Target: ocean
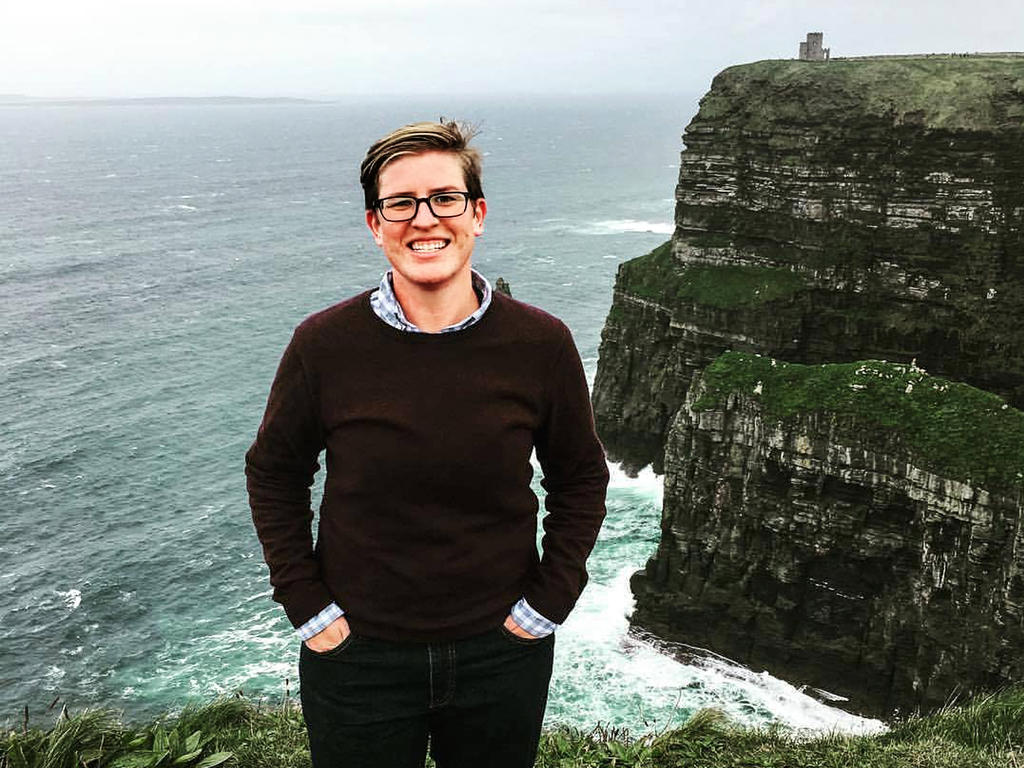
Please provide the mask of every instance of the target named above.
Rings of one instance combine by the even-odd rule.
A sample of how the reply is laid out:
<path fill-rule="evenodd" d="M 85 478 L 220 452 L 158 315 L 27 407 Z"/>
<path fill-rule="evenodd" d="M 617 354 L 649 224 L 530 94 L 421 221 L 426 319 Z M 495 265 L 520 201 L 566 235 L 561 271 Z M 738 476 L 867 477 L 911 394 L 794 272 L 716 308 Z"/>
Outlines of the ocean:
<path fill-rule="evenodd" d="M 25 706 L 36 724 L 50 723 L 61 707 L 108 706 L 134 721 L 224 693 L 276 699 L 296 695 L 298 640 L 271 593 L 246 501 L 242 459 L 258 425 L 275 367 L 295 325 L 309 314 L 376 284 L 387 265 L 364 225 L 357 166 L 371 141 L 402 123 L 445 115 L 479 123 L 488 216 L 473 262 L 491 281 L 504 276 L 516 297 L 558 315 L 571 327 L 591 382 L 618 264 L 652 249 L 670 237 L 682 130 L 696 109 L 696 93 L 660 97 L 381 99 L 322 103 L 0 107 L 0 496 L 3 512 L 0 546 L 0 724 L 20 722 Z M 701 707 L 718 707 L 740 723 L 865 732 L 879 725 L 844 713 L 759 670 L 746 670 L 710 655 L 684 664 L 657 642 L 628 631 L 629 575 L 644 565 L 659 536 L 661 481 L 647 469 L 632 479 L 613 466 L 607 520 L 589 564 L 591 583 L 559 634 L 547 724 L 625 727 L 637 734 L 678 725 Z"/>

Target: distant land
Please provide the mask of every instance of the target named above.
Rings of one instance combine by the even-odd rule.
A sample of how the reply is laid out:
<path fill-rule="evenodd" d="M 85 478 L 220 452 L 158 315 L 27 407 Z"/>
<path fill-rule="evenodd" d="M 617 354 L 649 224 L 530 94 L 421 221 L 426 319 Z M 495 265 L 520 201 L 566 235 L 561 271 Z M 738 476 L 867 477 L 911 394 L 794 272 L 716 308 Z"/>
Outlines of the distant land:
<path fill-rule="evenodd" d="M 227 96 L 205 97 L 151 97 L 127 98 L 42 98 L 16 94 L 0 94 L 0 106 L 104 106 L 168 105 L 172 106 L 185 105 L 247 105 L 270 104 L 323 104 L 332 102 L 322 100 L 282 97 L 241 97 Z"/>

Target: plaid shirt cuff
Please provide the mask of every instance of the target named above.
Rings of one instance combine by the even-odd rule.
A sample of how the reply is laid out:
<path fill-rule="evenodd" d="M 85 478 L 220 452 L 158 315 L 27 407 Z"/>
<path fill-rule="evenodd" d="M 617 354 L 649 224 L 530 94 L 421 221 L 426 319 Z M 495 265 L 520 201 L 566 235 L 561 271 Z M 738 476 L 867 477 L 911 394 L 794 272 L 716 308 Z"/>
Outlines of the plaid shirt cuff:
<path fill-rule="evenodd" d="M 323 610 L 298 628 L 297 631 L 302 640 L 307 640 L 322 631 L 334 621 L 344 615 L 344 611 L 333 602 Z"/>
<path fill-rule="evenodd" d="M 523 596 L 513 607 L 511 611 L 512 618 L 522 629 L 535 637 L 544 637 L 554 632 L 560 626 L 547 619 L 539 613 L 535 611 Z"/>

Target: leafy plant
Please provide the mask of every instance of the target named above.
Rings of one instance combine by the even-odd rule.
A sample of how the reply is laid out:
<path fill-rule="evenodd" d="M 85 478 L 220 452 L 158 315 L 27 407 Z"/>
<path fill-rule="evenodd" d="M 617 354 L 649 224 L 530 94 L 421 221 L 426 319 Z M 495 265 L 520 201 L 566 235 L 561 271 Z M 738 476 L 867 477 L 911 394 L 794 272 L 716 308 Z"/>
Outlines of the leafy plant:
<path fill-rule="evenodd" d="M 196 730 L 186 735 L 186 730 L 174 726 L 169 731 L 159 724 L 148 732 L 135 738 L 128 744 L 129 750 L 111 762 L 108 768 L 157 768 L 161 766 L 177 766 L 197 768 L 213 768 L 225 762 L 233 756 L 231 752 L 215 752 L 202 758 L 205 748 L 215 737 L 211 734 L 204 735 L 201 730 Z"/>
<path fill-rule="evenodd" d="M 160 722 L 140 732 L 131 732 L 119 723 L 112 712 L 89 710 L 72 717 L 63 712 L 49 733 L 32 730 L 21 733 L 8 732 L 0 768 L 172 768 L 214 768 L 233 758 L 231 751 L 216 751 L 203 756 L 215 735 L 198 729 L 189 732 L 179 724 L 168 727 Z"/>

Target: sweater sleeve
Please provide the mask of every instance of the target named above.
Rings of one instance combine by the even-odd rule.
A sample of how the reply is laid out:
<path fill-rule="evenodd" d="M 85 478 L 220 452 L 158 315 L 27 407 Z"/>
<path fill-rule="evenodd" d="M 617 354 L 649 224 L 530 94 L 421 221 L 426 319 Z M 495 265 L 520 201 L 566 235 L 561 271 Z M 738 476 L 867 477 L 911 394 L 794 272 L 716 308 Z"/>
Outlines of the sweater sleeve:
<path fill-rule="evenodd" d="M 596 434 L 590 398 L 580 357 L 567 328 L 562 324 L 561 347 L 548 384 L 548 413 L 535 436 L 537 454 L 543 473 L 541 484 L 546 492 L 541 561 L 535 576 L 526 587 L 524 597 L 535 610 L 554 623 L 562 623 L 574 606 L 587 581 L 585 563 L 594 545 L 605 514 L 605 497 L 609 475 L 604 451 Z"/>
<path fill-rule="evenodd" d="M 299 349 L 295 336 L 284 353 L 271 388 L 264 416 L 254 442 L 246 454 L 246 474 L 248 495 L 254 524 L 269 568 L 274 600 L 282 604 L 291 623 L 298 628 L 326 607 L 334 600 L 320 577 L 320 566 L 313 547 L 311 527 L 312 516 L 310 489 L 319 466 L 317 460 L 324 443 L 319 413 Z"/>

